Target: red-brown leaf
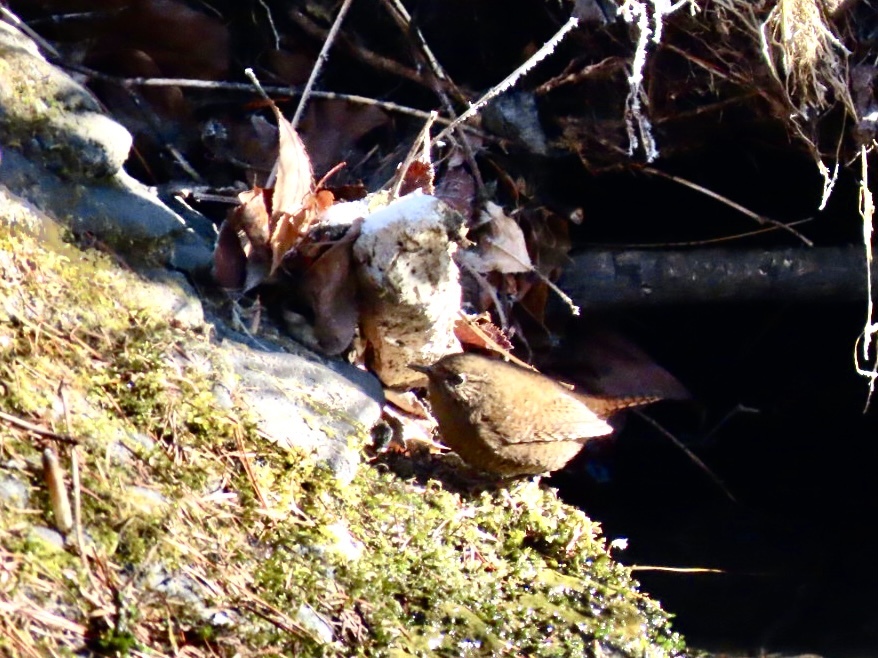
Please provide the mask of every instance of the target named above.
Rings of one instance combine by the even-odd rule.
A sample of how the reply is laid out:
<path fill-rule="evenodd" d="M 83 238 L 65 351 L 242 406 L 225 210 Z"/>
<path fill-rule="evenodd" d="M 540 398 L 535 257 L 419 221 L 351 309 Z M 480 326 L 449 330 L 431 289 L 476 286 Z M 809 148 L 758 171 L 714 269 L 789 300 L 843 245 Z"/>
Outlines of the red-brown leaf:
<path fill-rule="evenodd" d="M 434 170 L 431 163 L 420 160 L 415 160 L 409 166 L 403 176 L 400 188 L 399 195 L 403 196 L 417 190 L 421 190 L 426 194 L 433 194 L 435 190 L 434 187 Z"/>
<path fill-rule="evenodd" d="M 512 345 L 509 339 L 500 328 L 492 323 L 487 313 L 483 313 L 476 316 L 461 317 L 456 322 L 454 328 L 455 335 L 462 345 L 482 349 L 494 351 L 501 353 L 512 351 Z"/>
<path fill-rule="evenodd" d="M 214 253 L 213 275 L 218 285 L 226 289 L 235 290 L 241 289 L 244 284 L 246 273 L 246 264 L 247 258 L 237 232 L 227 220 L 220 228 Z"/>

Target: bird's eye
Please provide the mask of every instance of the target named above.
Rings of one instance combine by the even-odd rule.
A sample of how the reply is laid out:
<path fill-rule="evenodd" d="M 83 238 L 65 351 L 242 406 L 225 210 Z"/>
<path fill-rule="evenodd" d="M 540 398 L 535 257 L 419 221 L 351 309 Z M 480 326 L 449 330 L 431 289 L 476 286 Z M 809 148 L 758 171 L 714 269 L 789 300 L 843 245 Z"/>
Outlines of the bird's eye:
<path fill-rule="evenodd" d="M 449 386 L 456 387 L 461 385 L 464 383 L 465 379 L 463 375 L 459 373 L 450 374 L 446 380 Z"/>

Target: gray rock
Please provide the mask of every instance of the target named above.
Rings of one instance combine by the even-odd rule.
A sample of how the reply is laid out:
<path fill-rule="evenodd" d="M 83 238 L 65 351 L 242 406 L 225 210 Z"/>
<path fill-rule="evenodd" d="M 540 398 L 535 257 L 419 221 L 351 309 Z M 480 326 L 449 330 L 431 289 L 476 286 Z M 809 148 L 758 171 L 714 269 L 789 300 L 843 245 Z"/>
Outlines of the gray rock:
<path fill-rule="evenodd" d="M 152 312 L 171 321 L 174 325 L 189 328 L 197 328 L 205 325 L 205 316 L 201 301 L 193 287 L 182 274 L 161 269 L 151 269 L 142 273 L 150 280 L 144 282 L 143 286 L 131 291 L 136 304 L 145 306 Z"/>
<path fill-rule="evenodd" d="M 29 157 L 39 160 L 52 170 L 71 180 L 98 179 L 116 175 L 127 158 L 133 140 L 127 130 L 101 113 L 99 104 L 84 87 L 46 61 L 33 43 L 8 24 L 0 22 L 0 109 L 0 138 L 7 145 L 15 145 Z"/>
<path fill-rule="evenodd" d="M 23 509 L 28 507 L 30 488 L 27 483 L 13 476 L 5 475 L 0 475 L 0 506 L 7 506 L 15 508 Z"/>
<path fill-rule="evenodd" d="M 0 22 L 0 142 L 3 146 L 0 162 L 0 183 L 50 216 L 65 223 L 77 234 L 88 233 L 122 253 L 134 263 L 151 262 L 170 266 L 189 273 L 207 272 L 211 266 L 214 234 L 205 218 L 187 221 L 160 201 L 154 192 L 122 171 L 133 140 L 126 129 L 102 113 L 100 106 L 88 90 L 44 59 L 35 44 L 6 23 Z"/>
<path fill-rule="evenodd" d="M 203 619 L 208 620 L 213 616 L 214 610 L 207 608 L 205 602 L 211 598 L 211 592 L 208 588 L 189 576 L 170 571 L 160 564 L 150 564 L 148 570 L 140 580 L 139 586 L 146 590 L 160 594 L 171 602 L 185 605 Z"/>
<path fill-rule="evenodd" d="M 152 515 L 164 511 L 169 505 L 169 500 L 158 491 L 142 486 L 130 485 L 126 488 L 124 503 L 127 509 L 146 515 Z"/>
<path fill-rule="evenodd" d="M 182 277 L 151 269 L 158 265 L 197 274 L 210 269 L 215 230 L 211 223 L 193 210 L 177 205 L 184 217 L 164 204 L 153 191 L 130 177 L 121 168 L 131 142 L 127 131 L 102 115 L 98 104 L 86 89 L 43 59 L 33 43 L 8 26 L 0 25 L 0 137 L 5 145 L 0 162 L 0 192 L 16 202 L 23 200 L 47 215 L 45 225 L 63 224 L 79 234 L 91 234 L 111 247 L 151 279 L 131 289 L 139 304 L 185 328 L 198 328 L 204 324 L 204 312 L 196 293 Z M 378 420 L 383 402 L 382 388 L 375 378 L 345 363 L 324 360 L 303 348 L 289 347 L 288 352 L 265 341 L 249 341 L 215 322 L 218 335 L 227 339 L 214 351 L 231 375 L 216 389 L 224 406 L 242 400 L 256 417 L 261 431 L 281 446 L 304 449 L 328 464 L 342 481 L 351 479 L 359 462 L 358 443 L 349 439 L 363 435 Z M 113 454 L 123 459 L 117 444 Z M 205 358 L 205 368 L 210 368 L 210 359 Z"/>
<path fill-rule="evenodd" d="M 106 456 L 118 464 L 127 464 L 134 463 L 137 455 L 148 455 L 156 448 L 156 441 L 147 435 L 139 432 L 119 432 L 119 438 L 108 443 L 106 450 Z"/>
<path fill-rule="evenodd" d="M 359 451 L 351 438 L 362 435 L 378 421 L 383 403 L 383 391 L 379 382 L 372 375 L 340 362 L 322 361 L 315 355 L 306 355 L 304 348 L 300 354 L 278 351 L 264 351 L 225 340 L 218 352 L 237 378 L 232 392 L 241 399 L 255 416 L 259 429 L 278 445 L 287 449 L 296 448 L 310 452 L 316 459 L 328 463 L 339 480 L 343 482 L 352 480 L 359 462 Z"/>
<path fill-rule="evenodd" d="M 308 631 L 315 637 L 325 644 L 333 643 L 334 635 L 331 625 L 320 615 L 312 608 L 303 602 L 298 609 L 295 616 L 296 620 Z"/>
<path fill-rule="evenodd" d="M 65 540 L 62 534 L 55 530 L 44 526 L 35 525 L 31 527 L 28 536 L 28 541 L 40 544 L 53 550 L 60 551 L 65 551 Z"/>
<path fill-rule="evenodd" d="M 209 273 L 213 264 L 213 242 L 206 242 L 204 238 L 188 226 L 185 231 L 177 236 L 174 240 L 168 261 L 168 265 L 172 268 L 194 276 L 201 276 Z"/>
<path fill-rule="evenodd" d="M 163 239 L 169 244 L 176 235 L 186 231 L 184 220 L 162 205 L 148 189 L 123 172 L 110 179 L 99 182 L 93 181 L 88 185 L 67 180 L 50 171 L 43 163 L 29 158 L 17 150 L 6 148 L 0 163 L 0 183 L 51 216 L 61 220 L 67 220 L 73 230 L 79 233 L 90 232 L 115 246 L 142 246 L 143 242 L 159 244 Z"/>

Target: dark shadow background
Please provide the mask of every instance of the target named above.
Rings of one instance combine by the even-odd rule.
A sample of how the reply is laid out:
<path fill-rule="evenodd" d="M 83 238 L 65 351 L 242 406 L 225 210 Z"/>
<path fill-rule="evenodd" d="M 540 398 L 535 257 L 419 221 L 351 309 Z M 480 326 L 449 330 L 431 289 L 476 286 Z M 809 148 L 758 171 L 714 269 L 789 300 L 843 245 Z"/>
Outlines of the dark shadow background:
<path fill-rule="evenodd" d="M 878 398 L 866 414 L 867 380 L 856 374 L 853 361 L 854 344 L 865 322 L 866 302 L 790 305 L 779 299 L 772 303 L 687 306 L 586 315 L 583 324 L 598 318 L 648 352 L 692 392 L 692 402 L 660 402 L 643 410 L 689 447 L 725 485 L 735 502 L 672 442 L 637 415 L 628 414 L 613 446 L 596 457 L 586 453 L 549 481 L 564 497 L 601 522 L 608 538 L 628 537 L 629 549 L 614 554 L 627 565 L 720 569 L 724 573 L 679 573 L 645 570 L 636 573 L 644 588 L 676 616 L 675 625 L 693 646 L 713 651 L 815 653 L 825 656 L 873 656 L 878 650 Z M 820 187 L 814 162 L 784 154 L 773 144 L 743 139 L 737 143 L 719 142 L 696 159 L 661 163 L 663 168 L 726 193 L 753 210 L 784 220 L 815 216 L 800 230 L 821 245 L 857 243 L 863 227 L 856 211 L 856 180 L 843 173 L 827 211 L 814 214 Z M 675 184 L 631 174 L 601 177 L 601 185 L 586 190 L 593 223 L 576 237 L 588 245 L 701 238 L 749 230 L 750 219 Z M 794 244 L 793 237 L 776 234 L 734 243 L 742 248 Z M 566 331 L 577 333 L 576 321 Z M 733 412 L 740 405 L 750 410 Z"/>

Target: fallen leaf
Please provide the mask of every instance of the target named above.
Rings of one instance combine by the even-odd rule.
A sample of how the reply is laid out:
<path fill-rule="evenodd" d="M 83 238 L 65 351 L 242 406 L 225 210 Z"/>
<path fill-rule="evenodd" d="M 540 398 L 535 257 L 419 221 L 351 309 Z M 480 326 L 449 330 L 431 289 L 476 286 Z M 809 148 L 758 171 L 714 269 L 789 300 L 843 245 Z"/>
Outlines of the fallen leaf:
<path fill-rule="evenodd" d="M 242 231 L 249 242 L 251 254 L 254 251 L 269 253 L 269 212 L 267 204 L 267 193 L 270 194 L 270 190 L 254 187 L 253 189 L 242 192 L 238 195 L 239 205 L 231 211 L 227 220 L 236 231 Z"/>
<path fill-rule="evenodd" d="M 538 208 L 523 212 L 520 218 L 521 224 L 527 234 L 528 253 L 533 254 L 532 260 L 535 267 L 545 276 L 552 277 L 556 275 L 571 262 L 568 254 L 572 245 L 569 233 L 570 220 L 544 208 Z"/>
<path fill-rule="evenodd" d="M 240 204 L 231 210 L 220 228 L 217 244 L 214 253 L 214 277 L 220 285 L 227 288 L 249 290 L 260 284 L 269 274 L 269 266 L 272 261 L 272 254 L 268 239 L 269 214 L 266 206 L 268 190 L 257 187 L 238 194 Z"/>
<path fill-rule="evenodd" d="M 311 162 L 300 137 L 289 121 L 285 118 L 275 104 L 271 105 L 278 123 L 279 139 L 279 151 L 277 169 L 277 176 L 272 199 L 272 214 L 295 216 L 303 209 L 307 196 L 312 192 L 314 180 Z"/>
<path fill-rule="evenodd" d="M 437 184 L 435 196 L 458 212 L 469 222 L 474 218 L 476 205 L 476 185 L 474 177 L 464 166 L 449 168 Z"/>
<path fill-rule="evenodd" d="M 272 200 L 270 248 L 272 253 L 270 273 L 273 273 L 280 265 L 286 253 L 295 247 L 304 237 L 317 216 L 313 196 L 314 177 L 311 163 L 302 141 L 290 122 L 285 119 L 279 109 L 272 102 L 271 106 L 278 122 L 279 136 L 279 153 L 277 167 L 277 175 Z"/>
<path fill-rule="evenodd" d="M 610 397 L 655 396 L 665 399 L 688 399 L 692 397 L 685 387 L 670 373 L 658 364 L 640 347 L 614 330 L 604 326 L 595 326 L 593 321 L 587 325 L 579 321 L 569 332 L 569 339 L 564 348 L 551 354 L 548 361 L 541 363 L 541 368 L 547 368 L 582 387 L 591 393 Z"/>
<path fill-rule="evenodd" d="M 352 255 L 353 243 L 359 235 L 362 223 L 361 219 L 354 222 L 342 238 L 337 241 L 322 254 L 305 273 L 304 291 L 314 314 L 314 331 L 322 349 L 329 355 L 335 355 L 344 351 L 353 340 L 358 322 L 357 291 L 356 275 L 352 263 Z"/>
<path fill-rule="evenodd" d="M 483 218 L 489 220 L 488 231 L 479 239 L 480 271 L 485 272 L 493 271 L 507 274 L 527 272 L 532 270 L 532 264 L 527 249 L 523 233 L 517 222 L 504 213 L 502 208 L 493 202 L 487 201 Z"/>
<path fill-rule="evenodd" d="M 390 120 L 387 113 L 379 107 L 356 105 L 347 100 L 335 99 L 316 99 L 310 103 L 299 126 L 315 171 L 323 173 L 328 170 L 336 163 L 343 160 L 357 162 L 367 150 L 358 150 L 357 145 L 362 138 L 376 129 L 389 124 Z"/>
<path fill-rule="evenodd" d="M 455 335 L 460 342 L 462 346 L 467 346 L 494 351 L 503 354 L 510 352 L 513 348 L 512 343 L 503 331 L 492 322 L 488 313 L 483 313 L 473 316 L 462 315 L 456 322 L 454 328 Z"/>
<path fill-rule="evenodd" d="M 420 160 L 415 160 L 409 166 L 406 171 L 402 176 L 402 182 L 400 186 L 399 195 L 402 196 L 413 192 L 419 190 L 426 194 L 433 194 L 434 190 L 434 171 L 431 163 Z"/>

